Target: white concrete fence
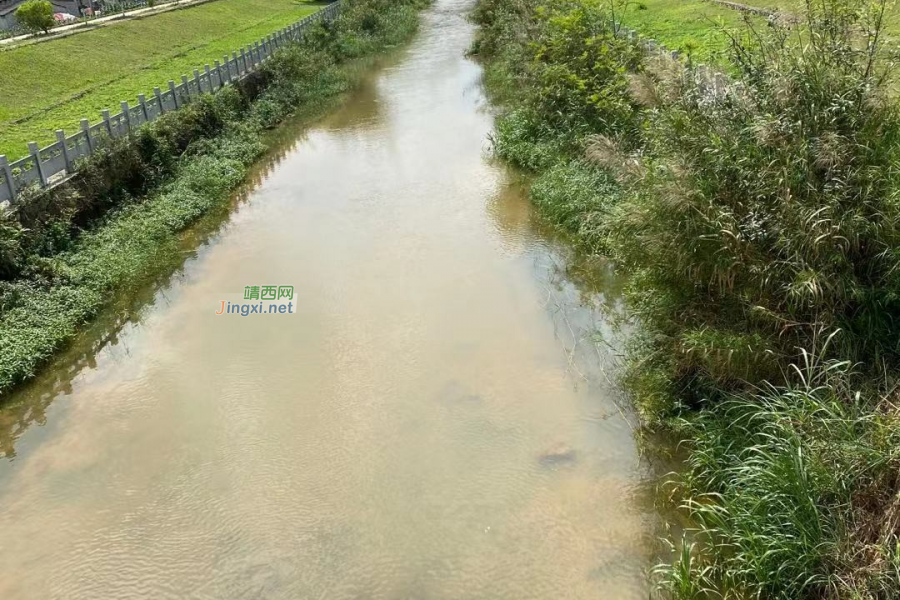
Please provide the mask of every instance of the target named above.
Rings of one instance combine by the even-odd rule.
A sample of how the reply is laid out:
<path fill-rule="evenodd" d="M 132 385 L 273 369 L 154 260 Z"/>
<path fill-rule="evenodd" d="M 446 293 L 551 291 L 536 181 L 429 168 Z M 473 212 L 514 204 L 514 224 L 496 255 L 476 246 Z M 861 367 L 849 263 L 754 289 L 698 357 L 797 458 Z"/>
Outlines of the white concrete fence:
<path fill-rule="evenodd" d="M 41 149 L 34 141 L 28 144 L 28 156 L 10 163 L 4 155 L 0 155 L 0 202 L 14 204 L 21 191 L 32 187 L 43 188 L 57 184 L 76 172 L 76 161 L 91 154 L 103 145 L 107 139 L 127 136 L 143 124 L 154 120 L 165 113 L 179 110 L 198 95 L 212 92 L 241 79 L 257 69 L 262 62 L 280 47 L 302 38 L 306 29 L 317 22 L 334 20 L 340 8 L 340 0 L 253 44 L 235 51 L 213 65 L 205 64 L 202 70 L 194 68 L 192 76 L 182 75 L 179 85 L 170 79 L 166 91 L 155 87 L 151 97 L 140 94 L 134 107 L 125 101 L 121 101 L 121 112 L 111 115 L 109 110 L 102 111 L 102 121 L 91 125 L 87 119 L 81 119 L 81 131 L 67 137 L 63 130 L 56 130 L 57 142 Z"/>

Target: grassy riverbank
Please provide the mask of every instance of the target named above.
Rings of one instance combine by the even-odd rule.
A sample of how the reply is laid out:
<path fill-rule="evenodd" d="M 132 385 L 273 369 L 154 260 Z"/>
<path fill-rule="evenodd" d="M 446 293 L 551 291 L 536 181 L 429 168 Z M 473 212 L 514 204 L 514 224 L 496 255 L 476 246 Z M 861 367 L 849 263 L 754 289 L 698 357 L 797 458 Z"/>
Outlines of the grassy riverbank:
<path fill-rule="evenodd" d="M 736 81 L 716 92 L 704 75 L 683 64 L 648 56 L 613 29 L 622 6 L 575 0 L 544 5 L 537 0 L 482 0 L 473 16 L 482 29 L 474 48 L 485 60 L 487 84 L 504 110 L 496 123 L 495 154 L 536 174 L 530 195 L 547 219 L 568 230 L 585 251 L 612 256 L 631 277 L 627 298 L 631 316 L 639 325 L 622 376 L 649 428 L 664 428 L 679 439 L 688 456 L 684 471 L 666 486 L 696 527 L 685 543 L 673 539 L 674 562 L 655 571 L 664 594 L 674 598 L 886 599 L 900 597 L 900 411 L 897 394 L 900 329 L 900 204 L 900 108 L 889 89 L 892 65 L 877 42 L 884 27 L 878 5 L 828 2 L 816 8 L 803 37 L 777 25 L 738 35 L 726 58 Z M 868 45 L 860 42 L 861 27 L 873 32 Z"/>
<path fill-rule="evenodd" d="M 351 88 L 359 70 L 359 59 L 409 39 L 418 26 L 418 11 L 425 4 L 416 0 L 344 0 L 346 4 L 334 25 L 319 25 L 307 35 L 306 41 L 278 52 L 257 72 L 238 85 L 197 101 L 191 107 L 165 116 L 142 129 L 134 139 L 117 141 L 105 151 L 94 154 L 71 184 L 26 200 L 0 219 L 0 365 L 0 394 L 30 376 L 119 290 L 145 281 L 174 251 L 178 234 L 212 207 L 224 203 L 257 157 L 265 151 L 263 132 L 296 111 L 319 112 L 332 100 Z"/>
<path fill-rule="evenodd" d="M 44 145 L 55 140 L 55 129 L 77 131 L 81 117 L 95 122 L 104 108 L 117 112 L 121 100 L 133 103 L 138 93 L 150 94 L 156 85 L 164 89 L 168 79 L 179 81 L 182 74 L 187 74 L 271 33 L 297 21 L 318 9 L 316 5 L 295 0 L 218 0 L 213 2 L 123 22 L 55 40 L 0 50 L 0 70 L 4 82 L 0 89 L 0 152 L 13 161 L 27 153 L 26 142 L 36 141 Z"/>

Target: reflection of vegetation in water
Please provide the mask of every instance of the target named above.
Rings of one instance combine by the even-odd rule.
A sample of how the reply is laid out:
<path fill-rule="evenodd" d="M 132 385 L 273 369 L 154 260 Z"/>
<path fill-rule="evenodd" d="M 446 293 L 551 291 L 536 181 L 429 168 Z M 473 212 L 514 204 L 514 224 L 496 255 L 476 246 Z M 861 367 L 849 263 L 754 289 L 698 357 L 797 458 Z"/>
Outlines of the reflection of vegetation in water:
<path fill-rule="evenodd" d="M 482 29 L 474 49 L 487 59 L 486 80 L 505 107 L 495 131 L 495 154 L 535 174 L 530 195 L 544 216 L 576 238 L 579 248 L 612 256 L 632 274 L 625 294 L 628 309 L 641 323 L 631 337 L 626 382 L 649 425 L 663 427 L 685 442 L 687 471 L 669 488 L 697 530 L 690 547 L 673 541 L 675 563 L 660 570 L 661 583 L 676 597 L 724 596 L 893 598 L 900 595 L 900 523 L 896 473 L 900 467 L 900 416 L 895 405 L 900 332 L 897 280 L 900 212 L 896 205 L 900 109 L 889 88 L 892 63 L 881 49 L 884 4 L 865 5 L 837 0 L 813 5 L 802 36 L 780 22 L 733 38 L 732 71 L 741 83 L 714 87 L 705 73 L 671 60 L 645 60 L 615 32 L 614 15 L 622 6 L 576 1 L 546 7 L 530 0 L 483 0 L 474 14 Z"/>

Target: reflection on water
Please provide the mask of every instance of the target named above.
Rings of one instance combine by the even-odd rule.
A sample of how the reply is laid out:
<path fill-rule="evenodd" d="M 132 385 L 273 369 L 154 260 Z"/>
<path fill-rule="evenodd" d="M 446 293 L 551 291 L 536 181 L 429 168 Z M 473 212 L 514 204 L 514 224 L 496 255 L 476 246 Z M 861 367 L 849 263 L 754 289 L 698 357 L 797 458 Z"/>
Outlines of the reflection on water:
<path fill-rule="evenodd" d="M 344 107 L 306 131 L 288 129 L 228 210 L 212 216 L 184 237 L 184 265 L 128 299 L 102 319 L 47 371 L 0 410 L 0 598 L 344 598 L 415 599 L 644 598 L 654 517 L 642 495 L 645 472 L 627 418 L 607 377 L 616 356 L 609 313 L 621 310 L 617 279 L 609 269 L 575 261 L 534 221 L 519 182 L 484 156 L 491 118 L 480 87 L 481 69 L 463 56 L 473 33 L 464 16 L 471 0 L 438 0 L 416 42 L 374 70 Z M 297 313 L 289 317 L 217 317 L 218 302 L 240 300 L 244 285 L 294 285 Z"/>

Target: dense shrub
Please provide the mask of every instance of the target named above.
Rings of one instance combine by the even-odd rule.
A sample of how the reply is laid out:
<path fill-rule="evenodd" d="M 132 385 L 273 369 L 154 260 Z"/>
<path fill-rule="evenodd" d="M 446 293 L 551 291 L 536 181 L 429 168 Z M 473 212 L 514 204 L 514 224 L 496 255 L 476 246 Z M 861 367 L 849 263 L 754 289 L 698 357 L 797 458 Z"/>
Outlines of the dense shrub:
<path fill-rule="evenodd" d="M 472 18 L 482 26 L 472 50 L 489 59 L 487 79 L 491 88 L 502 102 L 507 88 L 515 88 L 515 95 L 509 98 L 510 110 L 499 118 L 495 136 L 495 146 L 500 156 L 530 170 L 541 170 L 582 151 L 581 142 L 588 134 L 602 133 L 616 139 L 626 147 L 635 147 L 640 136 L 641 119 L 637 104 L 629 93 L 629 73 L 641 70 L 642 54 L 637 43 L 615 29 L 612 19 L 612 5 L 574 1 L 543 5 L 531 0 L 508 2 L 489 0 L 479 5 Z"/>
<path fill-rule="evenodd" d="M 15 12 L 16 19 L 21 26 L 28 31 L 35 32 L 41 31 L 46 33 L 55 25 L 54 14 L 54 10 L 52 4 L 46 0 L 28 0 L 17 8 Z"/>
<path fill-rule="evenodd" d="M 535 110 L 545 114 L 555 128 L 577 132 L 600 133 L 628 140 L 636 135 L 638 126 L 635 104 L 629 92 L 629 73 L 640 70 L 642 53 L 637 44 L 614 29 L 609 5 L 571 2 L 538 7 L 537 12 L 542 21 L 535 44 L 531 70 L 535 93 L 529 100 Z"/>

